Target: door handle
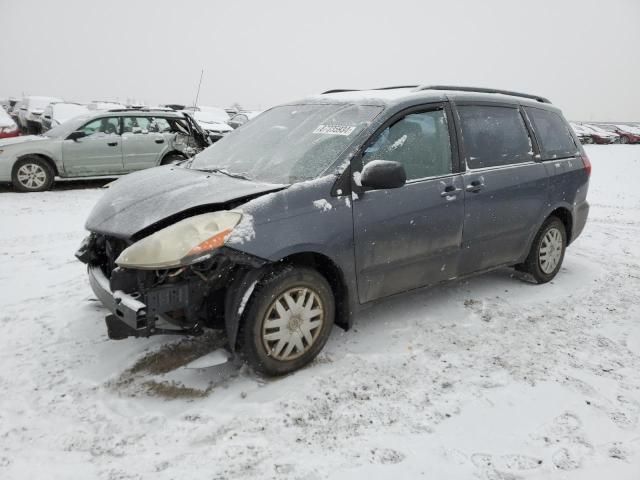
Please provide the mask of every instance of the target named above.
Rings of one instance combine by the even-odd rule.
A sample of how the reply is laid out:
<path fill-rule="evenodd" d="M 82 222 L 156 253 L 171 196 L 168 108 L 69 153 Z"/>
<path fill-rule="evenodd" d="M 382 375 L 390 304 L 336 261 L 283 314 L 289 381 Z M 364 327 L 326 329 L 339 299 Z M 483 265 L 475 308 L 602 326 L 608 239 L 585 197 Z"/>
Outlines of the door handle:
<path fill-rule="evenodd" d="M 468 192 L 477 193 L 481 191 L 484 187 L 485 186 L 484 181 L 484 179 L 478 179 L 470 182 L 470 184 L 466 186 L 466 191 Z"/>
<path fill-rule="evenodd" d="M 461 188 L 457 188 L 456 186 L 452 185 L 447 185 L 441 193 L 441 197 L 445 197 L 454 196 L 462 190 Z"/>
<path fill-rule="evenodd" d="M 165 140 L 163 139 L 156 139 L 155 142 L 156 144 L 160 144 L 164 143 Z"/>
<path fill-rule="evenodd" d="M 108 142 L 107 145 L 110 146 L 117 146 L 118 144 L 118 142 Z"/>

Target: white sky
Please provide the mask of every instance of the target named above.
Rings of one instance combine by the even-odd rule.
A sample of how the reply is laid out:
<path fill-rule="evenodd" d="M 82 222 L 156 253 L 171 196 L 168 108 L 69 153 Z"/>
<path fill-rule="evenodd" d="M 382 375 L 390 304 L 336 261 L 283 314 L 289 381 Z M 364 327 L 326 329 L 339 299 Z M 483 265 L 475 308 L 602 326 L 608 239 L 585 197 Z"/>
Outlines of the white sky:
<path fill-rule="evenodd" d="M 80 101 L 96 99 L 137 99 L 152 103 L 193 102 L 201 69 L 205 69 L 199 104 L 225 106 L 238 102 L 246 108 L 262 108 L 332 88 L 362 88 L 402 84 L 447 84 L 499 87 L 547 96 L 573 120 L 640 121 L 640 0 L 532 0 L 525 2 L 510 0 L 367 1 L 325 0 L 321 2 L 269 0 L 180 1 L 170 0 L 47 1 L 23 0 L 0 0 L 0 96 L 49 95 Z"/>

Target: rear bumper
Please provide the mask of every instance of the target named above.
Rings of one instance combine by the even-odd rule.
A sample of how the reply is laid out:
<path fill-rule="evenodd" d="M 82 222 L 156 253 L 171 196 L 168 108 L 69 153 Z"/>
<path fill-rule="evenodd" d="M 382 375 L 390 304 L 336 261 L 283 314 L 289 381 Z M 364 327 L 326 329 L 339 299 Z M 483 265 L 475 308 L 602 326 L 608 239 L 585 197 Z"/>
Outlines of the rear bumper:
<path fill-rule="evenodd" d="M 586 224 L 590 207 L 588 202 L 584 201 L 574 209 L 573 218 L 573 223 L 571 243 L 582 233 Z"/>

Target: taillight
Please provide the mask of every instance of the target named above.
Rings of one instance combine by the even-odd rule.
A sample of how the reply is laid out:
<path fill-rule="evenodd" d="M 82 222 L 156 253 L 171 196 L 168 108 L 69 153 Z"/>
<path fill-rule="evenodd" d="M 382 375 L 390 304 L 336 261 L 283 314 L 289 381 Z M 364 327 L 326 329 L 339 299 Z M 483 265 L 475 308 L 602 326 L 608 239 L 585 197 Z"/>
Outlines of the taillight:
<path fill-rule="evenodd" d="M 590 161 L 586 154 L 582 154 L 582 159 L 584 164 L 584 168 L 588 176 L 590 176 L 592 170 L 592 166 Z"/>

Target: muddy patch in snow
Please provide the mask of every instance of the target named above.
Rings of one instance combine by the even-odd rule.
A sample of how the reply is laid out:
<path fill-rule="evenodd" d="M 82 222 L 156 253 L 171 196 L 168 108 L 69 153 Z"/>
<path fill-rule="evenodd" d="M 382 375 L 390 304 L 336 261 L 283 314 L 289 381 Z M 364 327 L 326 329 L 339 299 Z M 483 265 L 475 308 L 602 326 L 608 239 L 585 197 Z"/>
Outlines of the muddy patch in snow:
<path fill-rule="evenodd" d="M 190 385 L 188 380 L 189 374 L 187 366 L 197 360 L 204 357 L 225 346 L 226 341 L 223 332 L 215 330 L 211 330 L 198 337 L 185 338 L 173 343 L 166 344 L 154 351 L 147 353 L 136 361 L 131 367 L 127 369 L 115 380 L 108 382 L 108 386 L 120 393 L 133 396 L 147 395 L 170 399 L 205 397 L 217 383 L 214 378 L 207 384 Z M 207 366 L 193 370 L 206 370 Z"/>

